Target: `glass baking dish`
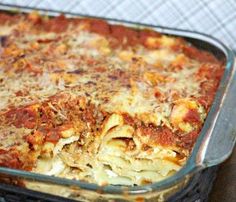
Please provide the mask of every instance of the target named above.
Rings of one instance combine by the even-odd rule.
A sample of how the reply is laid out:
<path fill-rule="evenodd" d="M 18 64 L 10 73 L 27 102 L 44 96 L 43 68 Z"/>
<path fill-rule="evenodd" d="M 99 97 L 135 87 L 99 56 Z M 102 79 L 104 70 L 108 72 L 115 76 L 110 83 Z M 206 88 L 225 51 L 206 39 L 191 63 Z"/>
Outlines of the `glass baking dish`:
<path fill-rule="evenodd" d="M 232 51 L 218 40 L 206 35 L 200 33 L 143 24 L 111 19 L 102 18 L 112 24 L 120 24 L 136 28 L 150 28 L 164 34 L 182 37 L 189 41 L 199 48 L 207 50 L 211 52 L 217 57 L 225 60 L 225 71 L 210 111 L 205 122 L 191 155 L 186 164 L 181 170 L 174 175 L 162 181 L 147 185 L 130 187 L 120 186 L 99 186 L 94 184 L 76 180 L 72 180 L 12 169 L 0 167 L 0 179 L 2 183 L 15 184 L 23 187 L 27 180 L 27 188 L 38 191 L 48 193 L 82 201 L 106 201 L 110 200 L 121 201 L 143 201 L 147 200 L 156 201 L 161 201 L 166 200 L 177 192 L 181 191 L 195 177 L 197 173 L 204 169 L 221 163 L 230 156 L 234 146 L 236 138 L 236 126 L 234 126 L 234 117 L 236 117 L 236 110 L 234 100 L 236 100 L 236 93 L 235 62 L 234 55 Z M 10 12 L 31 12 L 37 9 L 26 7 L 17 7 L 6 5 L 0 3 L 0 10 Z M 38 10 L 39 13 L 51 16 L 59 15 L 61 11 L 42 10 Z M 75 13 L 63 13 L 70 17 L 97 17 L 80 15 Z"/>

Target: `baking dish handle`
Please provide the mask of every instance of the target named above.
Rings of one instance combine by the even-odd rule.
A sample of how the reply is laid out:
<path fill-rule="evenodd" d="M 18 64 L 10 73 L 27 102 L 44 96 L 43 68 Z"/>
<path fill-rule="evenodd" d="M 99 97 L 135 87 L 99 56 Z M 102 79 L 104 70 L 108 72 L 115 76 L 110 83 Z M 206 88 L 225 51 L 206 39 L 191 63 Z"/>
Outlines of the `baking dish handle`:
<path fill-rule="evenodd" d="M 236 78 L 235 73 L 236 65 L 234 65 L 232 74 L 230 80 L 227 90 L 228 91 L 225 95 L 221 104 L 221 109 L 218 116 L 215 126 L 212 131 L 210 137 L 206 137 L 204 141 L 208 142 L 207 146 L 200 149 L 202 154 L 202 158 L 201 165 L 204 167 L 208 167 L 222 163 L 225 160 L 230 156 L 234 148 L 235 143 L 236 139 Z"/>

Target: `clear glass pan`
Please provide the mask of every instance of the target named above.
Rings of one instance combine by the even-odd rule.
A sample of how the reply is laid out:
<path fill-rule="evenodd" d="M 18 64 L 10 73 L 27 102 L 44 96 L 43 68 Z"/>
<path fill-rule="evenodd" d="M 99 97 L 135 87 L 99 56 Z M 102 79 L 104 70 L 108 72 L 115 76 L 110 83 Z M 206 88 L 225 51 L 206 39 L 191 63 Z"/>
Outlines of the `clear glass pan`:
<path fill-rule="evenodd" d="M 236 106 L 235 108 L 236 92 L 235 61 L 233 52 L 218 40 L 206 35 L 200 33 L 143 24 L 117 20 L 113 19 L 104 19 L 113 24 L 121 24 L 138 28 L 148 27 L 164 34 L 183 37 L 190 41 L 200 48 L 205 49 L 210 51 L 218 57 L 225 58 L 226 66 L 224 74 L 219 87 L 213 104 L 190 157 L 185 166 L 176 174 L 162 181 L 148 185 L 131 187 L 115 186 L 101 186 L 76 180 L 72 180 L 50 176 L 12 169 L 0 167 L 0 174 L 13 178 L 17 177 L 26 180 L 32 184 L 36 182 L 37 186 L 27 187 L 38 191 L 49 192 L 55 194 L 55 190 L 62 190 L 64 194 L 56 193 L 60 195 L 81 200 L 90 199 L 102 200 L 115 199 L 124 200 L 151 199 L 154 201 L 165 199 L 177 191 L 183 188 L 191 177 L 195 173 L 205 168 L 222 163 L 232 153 L 236 138 L 236 127 L 233 120 L 236 116 Z M 31 12 L 35 8 L 23 7 L 16 7 L 0 4 L 0 10 L 10 11 Z M 40 13 L 54 16 L 60 14 L 60 11 L 38 10 Z M 92 16 L 82 16 L 78 14 L 70 13 L 63 13 L 68 16 L 73 17 L 77 16 L 84 17 L 94 17 Z"/>

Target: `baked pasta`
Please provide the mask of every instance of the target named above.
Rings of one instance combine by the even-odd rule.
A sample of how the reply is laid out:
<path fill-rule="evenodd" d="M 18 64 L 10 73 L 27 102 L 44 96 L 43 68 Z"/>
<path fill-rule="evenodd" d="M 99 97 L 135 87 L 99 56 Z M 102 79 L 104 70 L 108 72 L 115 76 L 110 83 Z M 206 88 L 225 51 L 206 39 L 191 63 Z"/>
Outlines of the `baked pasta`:
<path fill-rule="evenodd" d="M 215 95 L 222 75 L 224 71 L 224 61 L 220 61 L 210 53 L 199 49 L 183 39 L 158 33 L 153 30 L 129 28 L 121 25 L 111 25 L 104 21 L 95 19 L 66 18 L 62 16 L 51 18 L 39 16 L 37 13 L 12 15 L 1 13 L 0 19 L 0 166 L 23 170 L 70 179 L 77 179 L 101 185 L 142 185 L 162 180 L 180 170 L 188 158 L 200 132 Z"/>

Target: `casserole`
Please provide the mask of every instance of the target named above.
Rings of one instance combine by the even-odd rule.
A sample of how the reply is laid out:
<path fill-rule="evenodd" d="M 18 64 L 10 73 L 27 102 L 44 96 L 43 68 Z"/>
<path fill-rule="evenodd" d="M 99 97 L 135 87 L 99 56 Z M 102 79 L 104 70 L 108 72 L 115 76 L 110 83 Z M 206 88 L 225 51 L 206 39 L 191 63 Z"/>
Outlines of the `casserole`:
<path fill-rule="evenodd" d="M 92 184 L 83 183 L 75 180 L 58 179 L 54 177 L 45 176 L 19 171 L 3 168 L 3 173 L 14 174 L 14 171 L 19 176 L 27 176 L 31 178 L 42 180 L 53 180 L 50 182 L 56 182 L 64 184 L 71 185 L 74 183 L 78 185 L 79 183 L 83 187 L 90 189 L 99 189 L 107 192 L 108 193 L 120 193 L 124 192 L 129 193 L 131 198 L 139 198 L 141 193 L 148 192 L 154 188 L 156 189 L 158 187 L 160 192 L 160 190 L 168 187 L 168 183 L 174 184 L 174 182 L 178 182 L 179 179 L 194 170 L 200 165 L 205 165 L 207 159 L 208 163 L 214 162 L 208 157 L 212 158 L 210 151 L 206 150 L 207 146 L 211 147 L 211 142 L 215 138 L 207 139 L 216 134 L 215 128 L 218 122 L 215 123 L 216 119 L 222 118 L 222 113 L 224 113 L 224 110 L 232 110 L 228 107 L 232 107 L 232 103 L 230 103 L 230 99 L 231 94 L 229 94 L 225 97 L 225 93 L 233 87 L 232 82 L 233 72 L 233 59 L 232 54 L 229 50 L 219 43 L 213 40 L 211 41 L 215 45 L 222 48 L 228 55 L 225 73 L 220 86 L 219 91 L 201 133 L 195 146 L 191 156 L 188 161 L 185 168 L 181 169 L 178 173 L 169 178 L 158 183 L 154 183 L 150 185 L 133 187 L 129 188 L 125 187 L 120 187 L 108 186 L 100 187 L 96 185 Z M 156 195 L 156 193 L 150 193 L 146 195 L 144 194 L 141 195 L 148 198 L 152 195 Z M 228 143 L 234 144 L 235 137 L 233 136 Z M 184 180 L 182 179 L 181 183 L 177 185 L 179 189 L 181 184 L 184 185 Z M 233 147 L 230 147 L 228 152 L 224 153 L 224 154 L 228 155 Z M 168 29 L 166 31 L 169 35 L 173 31 Z M 40 188 L 39 183 L 34 186 L 32 182 L 32 186 Z M 232 125 L 229 125 L 228 129 L 232 130 Z M 182 32 L 175 32 L 176 36 Z M 117 196 L 113 195 L 113 197 L 117 197 L 122 198 L 122 196 Z M 213 126 L 208 122 L 213 121 Z M 172 186 L 172 191 L 177 187 Z M 224 114 L 224 119 L 226 115 L 233 115 L 231 114 Z M 48 189 L 46 185 L 44 183 L 44 188 Z M 212 45 L 207 44 L 212 48 L 214 49 Z M 228 83 L 224 83 L 225 80 L 228 80 Z M 162 191 L 162 195 L 167 191 Z M 218 111 L 220 106 L 222 110 Z M 225 123 L 223 124 L 230 124 L 229 122 Z M 75 196 L 77 191 L 74 191 Z M 98 194 L 94 193 L 94 195 L 100 195 Z M 202 160 L 203 154 L 205 155 Z M 208 38 L 204 36 L 200 37 Z M 221 53 L 218 50 L 217 53 Z M 80 191 L 77 193 L 81 194 Z M 208 141 L 210 141 L 208 146 Z M 65 191 L 68 193 L 70 191 Z M 92 194 L 89 195 L 92 197 Z M 224 105 L 222 104 L 224 101 Z"/>

